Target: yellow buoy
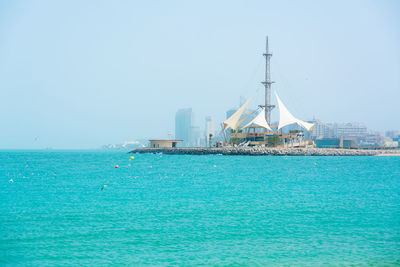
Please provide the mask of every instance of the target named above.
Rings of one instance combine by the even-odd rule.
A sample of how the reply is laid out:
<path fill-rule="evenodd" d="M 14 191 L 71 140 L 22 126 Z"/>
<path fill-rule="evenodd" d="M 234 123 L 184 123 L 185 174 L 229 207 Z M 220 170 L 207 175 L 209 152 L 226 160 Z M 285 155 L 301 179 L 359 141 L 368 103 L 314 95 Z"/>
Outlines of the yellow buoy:
<path fill-rule="evenodd" d="M 130 159 L 134 159 L 133 155 L 132 157 L 131 155 Z"/>

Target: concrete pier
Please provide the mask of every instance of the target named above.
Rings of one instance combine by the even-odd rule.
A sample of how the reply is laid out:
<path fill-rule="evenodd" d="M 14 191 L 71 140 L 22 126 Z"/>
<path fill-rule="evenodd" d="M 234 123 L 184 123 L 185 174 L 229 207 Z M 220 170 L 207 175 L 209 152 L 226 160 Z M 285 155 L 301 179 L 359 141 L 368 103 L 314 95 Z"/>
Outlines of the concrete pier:
<path fill-rule="evenodd" d="M 129 153 L 160 153 L 165 154 L 188 155 L 208 155 L 212 154 L 233 155 L 245 155 L 254 156 L 265 155 L 288 156 L 364 156 L 387 155 L 400 155 L 400 150 L 372 150 L 350 149 L 336 149 L 314 148 L 278 148 L 256 147 L 223 147 L 221 148 L 139 148 L 132 151 Z"/>

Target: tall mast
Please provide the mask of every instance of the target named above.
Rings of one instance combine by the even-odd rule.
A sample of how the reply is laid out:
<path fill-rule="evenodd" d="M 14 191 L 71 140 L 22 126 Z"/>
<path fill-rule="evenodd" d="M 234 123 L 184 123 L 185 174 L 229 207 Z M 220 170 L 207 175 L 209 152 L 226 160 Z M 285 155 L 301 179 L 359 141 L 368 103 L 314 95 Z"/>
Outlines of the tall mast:
<path fill-rule="evenodd" d="M 265 88 L 265 118 L 268 124 L 271 125 L 271 120 L 270 122 L 271 116 L 271 112 L 272 110 L 275 106 L 271 104 L 271 85 L 273 82 L 271 81 L 270 66 L 270 59 L 272 55 L 273 54 L 269 52 L 268 35 L 266 38 L 266 51 L 267 52 L 262 55 L 265 56 L 266 62 L 265 76 L 265 80 L 261 83 L 264 84 Z"/>

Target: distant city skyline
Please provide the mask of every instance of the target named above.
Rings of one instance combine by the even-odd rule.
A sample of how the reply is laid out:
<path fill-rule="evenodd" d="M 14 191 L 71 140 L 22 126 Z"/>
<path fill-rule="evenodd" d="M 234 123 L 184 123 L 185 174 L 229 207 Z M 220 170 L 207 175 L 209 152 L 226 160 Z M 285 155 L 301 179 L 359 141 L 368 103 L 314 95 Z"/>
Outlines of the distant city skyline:
<path fill-rule="evenodd" d="M 278 1 L 219 1 L 185 2 L 173 1 L 153 3 L 149 2 L 123 1 L 115 3 L 96 1 L 17 1 L 0 2 L 0 149 L 87 148 L 98 148 L 104 145 L 149 138 L 168 138 L 174 131 L 175 112 L 181 107 L 191 107 L 199 121 L 193 130 L 203 138 L 204 118 L 209 115 L 214 118 L 217 133 L 228 109 L 237 107 L 242 96 L 246 99 L 259 90 L 249 109 L 254 109 L 265 101 L 263 93 L 265 37 L 269 35 L 269 45 L 273 55 L 271 63 L 272 91 L 276 90 L 293 113 L 304 121 L 317 118 L 323 122 L 362 122 L 369 130 L 382 132 L 400 130 L 398 99 L 400 94 L 400 2 L 392 0 L 378 1 Z M 276 121 L 279 113 L 274 108 L 271 121 Z"/>

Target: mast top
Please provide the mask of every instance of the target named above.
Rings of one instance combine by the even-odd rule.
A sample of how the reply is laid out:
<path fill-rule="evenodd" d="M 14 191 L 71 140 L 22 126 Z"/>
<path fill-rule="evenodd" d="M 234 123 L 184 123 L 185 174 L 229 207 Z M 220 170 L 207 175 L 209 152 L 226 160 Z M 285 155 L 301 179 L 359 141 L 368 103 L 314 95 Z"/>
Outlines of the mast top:
<path fill-rule="evenodd" d="M 266 53 L 262 55 L 267 56 L 272 56 L 272 53 L 269 52 L 269 45 L 268 36 L 266 36 Z"/>

